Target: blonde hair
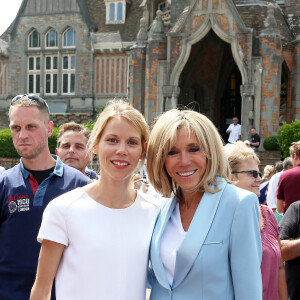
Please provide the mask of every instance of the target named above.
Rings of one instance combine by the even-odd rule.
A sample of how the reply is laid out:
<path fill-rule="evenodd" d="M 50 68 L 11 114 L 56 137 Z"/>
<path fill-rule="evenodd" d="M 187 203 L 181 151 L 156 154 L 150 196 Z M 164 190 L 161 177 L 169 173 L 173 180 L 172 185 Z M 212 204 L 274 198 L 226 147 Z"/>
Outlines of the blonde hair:
<path fill-rule="evenodd" d="M 293 142 L 289 149 L 290 150 L 290 154 L 292 157 L 295 153 L 299 159 L 300 157 L 300 141 L 296 141 L 298 142 Z"/>
<path fill-rule="evenodd" d="M 92 151 L 93 149 L 99 142 L 106 125 L 110 119 L 116 117 L 120 117 L 124 118 L 132 124 L 141 134 L 142 151 L 143 159 L 146 154 L 146 144 L 148 137 L 148 127 L 146 122 L 142 114 L 136 109 L 131 105 L 123 100 L 113 100 L 108 102 L 104 110 L 100 113 L 91 133 L 88 143 L 89 150 Z"/>
<path fill-rule="evenodd" d="M 275 173 L 275 167 L 272 165 L 266 165 L 263 172 L 263 178 L 261 179 L 265 179 L 267 178 L 273 173 Z"/>
<path fill-rule="evenodd" d="M 28 94 L 23 94 L 25 95 L 16 96 L 13 100 L 17 97 L 21 97 L 20 98 L 11 104 L 9 110 L 9 118 L 13 107 L 37 107 L 38 110 L 45 115 L 47 119 L 46 121 L 49 122 L 50 120 L 50 112 L 49 107 L 46 101 L 40 97 L 36 95 L 32 94 L 26 95 Z M 37 98 L 40 98 L 43 103 L 41 103 L 29 97 L 32 96 L 33 96 Z"/>
<path fill-rule="evenodd" d="M 230 173 L 228 163 L 223 151 L 223 145 L 222 140 L 217 130 L 211 121 L 203 115 L 197 112 L 190 110 L 184 110 L 172 109 L 162 114 L 155 123 L 150 134 L 148 146 L 147 159 L 147 170 L 149 179 L 154 188 L 165 197 L 170 197 L 173 191 L 177 198 L 180 198 L 180 188 L 166 171 L 165 164 L 165 160 L 169 152 L 176 142 L 178 129 L 185 128 L 189 131 L 189 134 L 194 134 L 200 145 L 200 149 L 206 156 L 207 166 L 204 174 L 195 190 L 206 191 L 212 193 L 217 192 L 217 175 L 229 181 Z M 211 184 L 215 188 L 210 188 Z"/>
<path fill-rule="evenodd" d="M 247 147 L 242 141 L 238 141 L 238 142 L 226 144 L 224 148 L 225 153 L 228 159 L 229 164 L 232 171 L 236 171 L 239 164 L 249 159 L 254 159 L 259 165 L 259 161 L 260 162 L 258 157 L 255 153 L 252 148 Z"/>

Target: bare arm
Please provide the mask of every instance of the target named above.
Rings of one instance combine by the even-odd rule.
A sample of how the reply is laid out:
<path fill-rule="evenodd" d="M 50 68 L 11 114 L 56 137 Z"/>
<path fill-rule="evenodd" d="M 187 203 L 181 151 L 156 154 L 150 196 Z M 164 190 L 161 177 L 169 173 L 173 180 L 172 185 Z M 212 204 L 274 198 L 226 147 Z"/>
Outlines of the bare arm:
<path fill-rule="evenodd" d="M 281 249 L 282 259 L 285 261 L 291 260 L 295 258 L 300 257 L 300 239 L 295 239 L 293 240 L 281 240 Z"/>
<path fill-rule="evenodd" d="M 282 257 L 280 260 L 278 276 L 278 287 L 279 299 L 282 300 L 288 300 L 288 295 L 286 279 L 285 274 L 285 270 L 284 265 Z M 279 238 L 278 239 L 279 245 L 281 245 L 281 242 Z"/>
<path fill-rule="evenodd" d="M 260 143 L 261 142 L 255 142 L 251 143 L 251 146 L 258 147 Z"/>
<path fill-rule="evenodd" d="M 43 240 L 39 258 L 37 273 L 35 281 L 31 291 L 30 300 L 46 300 L 50 299 L 52 284 L 53 286 L 53 281 L 57 271 L 65 246 L 61 244 L 47 240 Z"/>
<path fill-rule="evenodd" d="M 280 199 L 277 199 L 277 212 L 282 214 L 283 212 L 284 214 L 284 200 Z"/>

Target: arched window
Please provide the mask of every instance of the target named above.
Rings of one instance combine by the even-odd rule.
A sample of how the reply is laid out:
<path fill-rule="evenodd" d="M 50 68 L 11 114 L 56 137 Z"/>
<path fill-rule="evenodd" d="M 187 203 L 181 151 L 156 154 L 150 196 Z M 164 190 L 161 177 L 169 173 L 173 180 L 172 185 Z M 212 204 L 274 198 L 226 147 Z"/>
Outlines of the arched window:
<path fill-rule="evenodd" d="M 58 45 L 58 37 L 57 32 L 53 29 L 52 29 L 48 31 L 45 38 L 46 40 L 46 48 L 53 47 L 57 47 Z"/>
<path fill-rule="evenodd" d="M 71 28 L 67 29 L 63 34 L 63 46 L 66 47 L 70 47 L 75 46 L 76 42 L 76 35 L 75 31 Z"/>
<path fill-rule="evenodd" d="M 117 20 L 123 20 L 123 4 L 119 2 L 117 5 Z"/>
<path fill-rule="evenodd" d="M 40 48 L 40 33 L 36 30 L 34 30 L 29 34 L 28 39 L 28 47 L 31 48 Z"/>
<path fill-rule="evenodd" d="M 115 19 L 115 3 L 110 3 L 110 7 L 109 16 L 110 21 L 114 21 Z"/>

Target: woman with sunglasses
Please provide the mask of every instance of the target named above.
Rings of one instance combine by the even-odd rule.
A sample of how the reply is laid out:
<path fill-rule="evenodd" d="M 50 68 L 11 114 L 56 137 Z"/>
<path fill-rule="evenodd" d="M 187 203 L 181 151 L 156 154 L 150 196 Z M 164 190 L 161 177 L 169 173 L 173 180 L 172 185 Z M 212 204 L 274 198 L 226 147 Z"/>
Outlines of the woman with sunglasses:
<path fill-rule="evenodd" d="M 279 234 L 279 228 L 273 211 L 268 207 L 266 205 L 260 204 L 259 215 L 259 225 L 261 234 L 263 254 L 262 255 L 261 271 L 262 275 L 263 291 L 263 300 L 286 300 L 288 299 L 283 262 L 281 260 L 281 256 Z M 231 180 L 236 186 L 254 193 L 259 197 L 260 195 L 260 184 L 262 180 L 262 175 L 260 172 L 258 167 L 259 159 L 252 149 L 248 147 L 242 142 L 235 142 L 237 143 L 227 144 L 224 148 L 232 171 Z"/>

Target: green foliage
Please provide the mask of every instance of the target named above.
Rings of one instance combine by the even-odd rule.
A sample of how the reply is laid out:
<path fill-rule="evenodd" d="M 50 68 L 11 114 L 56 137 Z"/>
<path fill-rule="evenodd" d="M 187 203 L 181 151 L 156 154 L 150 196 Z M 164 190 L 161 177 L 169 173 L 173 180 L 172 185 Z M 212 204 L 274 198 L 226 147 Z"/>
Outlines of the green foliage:
<path fill-rule="evenodd" d="M 53 131 L 52 135 L 48 138 L 48 143 L 50 151 L 51 154 L 55 154 L 55 151 L 57 143 L 57 137 L 59 129 L 60 128 L 55 127 L 54 126 Z"/>
<path fill-rule="evenodd" d="M 4 129 L 0 130 L 0 157 L 5 158 L 18 158 L 20 157 L 15 148 L 14 147 L 13 143 L 10 129 Z M 48 139 L 49 146 L 50 152 L 51 154 L 55 154 L 55 152 L 57 136 L 59 129 L 59 128 L 54 127 L 53 132 L 53 133 Z"/>
<path fill-rule="evenodd" d="M 16 150 L 15 149 L 13 143 L 10 129 L 4 129 L 0 130 L 0 157 L 7 158 L 18 158 L 20 157 Z"/>
<path fill-rule="evenodd" d="M 289 156 L 290 155 L 289 151 L 289 147 L 290 147 L 292 142 L 295 142 L 300 140 L 300 120 L 295 120 L 290 124 L 284 123 L 284 124 L 278 131 L 278 143 L 283 154 L 283 158 L 285 158 Z"/>
<path fill-rule="evenodd" d="M 265 138 L 263 144 L 264 149 L 271 151 L 277 151 L 281 148 L 279 148 L 278 140 L 278 136 L 272 135 L 270 136 Z"/>

